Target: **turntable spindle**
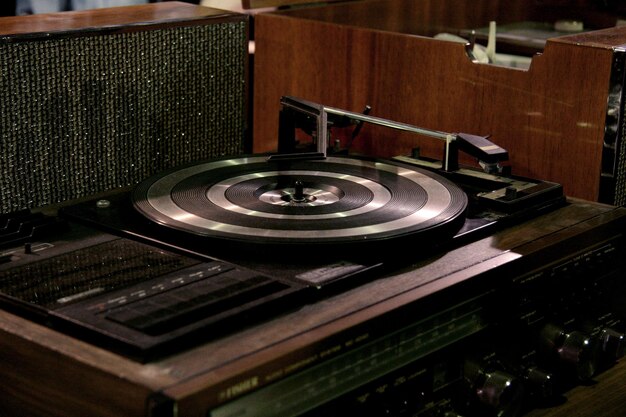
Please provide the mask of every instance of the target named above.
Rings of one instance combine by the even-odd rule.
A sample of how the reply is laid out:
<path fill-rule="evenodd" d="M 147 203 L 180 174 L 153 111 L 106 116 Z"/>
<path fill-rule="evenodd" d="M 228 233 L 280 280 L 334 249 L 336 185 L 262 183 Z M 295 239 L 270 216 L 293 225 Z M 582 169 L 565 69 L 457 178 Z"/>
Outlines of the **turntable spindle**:
<path fill-rule="evenodd" d="M 304 194 L 304 186 L 301 180 L 296 180 L 294 184 L 294 194 L 292 200 L 292 201 L 297 202 L 305 202 L 306 198 Z"/>

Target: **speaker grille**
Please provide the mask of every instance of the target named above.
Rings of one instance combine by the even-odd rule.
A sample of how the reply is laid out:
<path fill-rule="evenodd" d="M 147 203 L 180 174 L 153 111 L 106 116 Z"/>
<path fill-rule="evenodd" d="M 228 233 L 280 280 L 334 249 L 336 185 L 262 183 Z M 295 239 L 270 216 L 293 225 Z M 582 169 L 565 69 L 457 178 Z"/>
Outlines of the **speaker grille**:
<path fill-rule="evenodd" d="M 609 204 L 624 206 L 626 202 L 626 108 L 625 88 L 626 84 L 626 50 L 616 48 L 613 52 L 613 63 L 610 76 L 610 82 L 607 103 L 607 112 L 605 124 L 605 131 L 602 152 L 602 168 L 600 180 L 600 191 L 598 201 Z"/>
<path fill-rule="evenodd" d="M 614 191 L 615 195 L 613 201 L 609 201 L 610 204 L 621 206 L 626 206 L 626 139 L 626 117 L 623 116 L 625 110 L 622 106 L 622 116 L 620 120 L 619 131 L 620 132 L 619 139 L 616 144 L 617 146 L 618 158 L 615 176 L 615 189 Z"/>
<path fill-rule="evenodd" d="M 62 202 L 133 184 L 159 171 L 190 161 L 224 155 L 239 154 L 244 151 L 247 42 L 247 23 L 239 21 L 126 32 L 32 39 L 3 38 L 0 44 L 0 208 L 3 213 Z"/>

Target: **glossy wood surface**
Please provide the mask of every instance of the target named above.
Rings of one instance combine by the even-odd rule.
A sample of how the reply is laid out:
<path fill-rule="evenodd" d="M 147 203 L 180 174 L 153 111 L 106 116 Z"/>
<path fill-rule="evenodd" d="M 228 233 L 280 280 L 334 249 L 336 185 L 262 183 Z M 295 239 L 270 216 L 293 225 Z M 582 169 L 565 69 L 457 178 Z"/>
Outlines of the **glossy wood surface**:
<path fill-rule="evenodd" d="M 255 24 L 254 141 L 256 151 L 274 151 L 276 142 L 279 100 L 282 95 L 291 95 L 352 111 L 361 111 L 367 104 L 372 107 L 371 115 L 441 131 L 489 135 L 493 141 L 508 150 L 513 174 L 562 183 L 568 195 L 591 200 L 598 199 L 601 156 L 614 45 L 626 43 L 626 31 L 622 28 L 548 41 L 542 54 L 535 55 L 528 70 L 475 63 L 469 58 L 464 45 L 428 38 L 435 33 L 482 26 L 502 12 L 503 22 L 534 17 L 517 2 L 455 2 L 453 7 L 441 1 L 389 1 L 362 2 L 257 16 Z M 407 134 L 367 126 L 362 131 L 355 147 L 356 152 L 382 157 L 408 153 L 418 145 L 424 155 L 440 159 L 443 152 L 442 144 Z"/>
<path fill-rule="evenodd" d="M 0 310 L 0 372 L 2 376 L 0 384 L 0 416 L 96 416 L 111 417 L 144 415 L 148 397 L 160 388 L 175 381 L 166 370 L 151 366 L 144 366 L 28 321 Z"/>
<path fill-rule="evenodd" d="M 547 0 L 530 2 L 518 0 L 479 0 L 473 1 L 461 0 L 457 1 L 449 0 L 412 0 L 357 0 L 359 1 L 327 2 L 310 2 L 310 7 L 295 7 L 281 11 L 282 15 L 333 23 L 410 34 L 431 36 L 442 31 L 455 31 L 462 29 L 485 27 L 490 20 L 495 20 L 499 25 L 524 21 L 551 22 L 561 19 L 584 21 L 586 28 L 595 30 L 615 26 L 618 14 L 603 12 L 596 7 L 591 7 L 584 1 L 551 1 Z"/>
<path fill-rule="evenodd" d="M 242 0 L 242 4 L 243 8 L 248 9 L 268 8 L 272 7 L 305 6 L 312 4 L 310 3 L 315 3 L 308 0 Z M 328 0 L 324 3 L 330 3 L 342 0 Z"/>
<path fill-rule="evenodd" d="M 100 9 L 20 16 L 0 17 L 0 36 L 7 36 L 42 33 L 62 32 L 89 29 L 120 27 L 139 24 L 145 25 L 153 23 L 161 25 L 181 20 L 189 22 L 195 19 L 199 20 L 232 14 L 231 12 L 203 7 L 183 2 L 169 1 L 160 3 L 153 3 L 135 6 L 125 6 Z"/>

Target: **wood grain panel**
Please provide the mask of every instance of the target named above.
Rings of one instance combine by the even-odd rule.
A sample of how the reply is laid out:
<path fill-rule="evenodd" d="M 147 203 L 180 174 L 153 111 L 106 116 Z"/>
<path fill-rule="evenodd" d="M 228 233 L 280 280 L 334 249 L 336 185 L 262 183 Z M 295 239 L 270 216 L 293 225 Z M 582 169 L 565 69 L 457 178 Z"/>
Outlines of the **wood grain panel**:
<path fill-rule="evenodd" d="M 362 18 L 361 9 L 350 15 L 346 9 L 345 19 L 354 19 L 352 25 L 331 23 L 310 18 L 310 11 L 293 14 L 264 14 L 257 16 L 255 24 L 254 146 L 257 153 L 275 150 L 279 99 L 283 95 L 292 95 L 353 111 L 361 111 L 365 105 L 372 105 L 372 115 L 438 130 L 488 135 L 498 144 L 509 150 L 513 174 L 562 183 L 568 195 L 591 200 L 598 199 L 601 156 L 612 53 L 604 34 L 605 44 L 588 34 L 584 45 L 577 39 L 548 43 L 543 54 L 534 56 L 530 69 L 524 70 L 474 63 L 468 58 L 464 46 L 400 32 L 408 30 L 388 23 L 379 24 L 375 30 L 366 28 L 373 17 Z M 407 153 L 418 145 L 425 155 L 440 158 L 443 145 L 409 135 L 371 127 L 362 130 L 356 151 L 383 157 Z M 446 21 L 447 15 L 430 2 L 412 2 L 422 8 L 415 16 L 436 16 L 431 22 Z M 396 2 L 389 2 L 389 12 L 374 15 L 393 20 L 414 21 L 406 18 L 413 10 L 409 8 L 400 13 Z M 609 39 L 614 42 L 626 36 L 621 32 Z M 463 24 L 453 20 L 452 25 Z"/>
<path fill-rule="evenodd" d="M 272 7 L 283 7 L 305 5 L 305 6 L 311 4 L 311 0 L 242 0 L 242 4 L 243 8 L 248 9 L 254 9 Z M 327 2 L 340 1 L 342 0 L 327 0 Z"/>
<path fill-rule="evenodd" d="M 0 381 L 0 415 L 7 416 L 17 415 L 47 417 L 89 416 L 96 417 L 144 416 L 148 397 L 160 387 L 172 383 L 174 379 L 164 370 L 139 364 L 16 316 L 0 310 Z"/>
<path fill-rule="evenodd" d="M 162 24 L 178 20 L 202 19 L 231 14 L 222 10 L 213 9 L 182 2 L 169 1 L 164 3 L 115 7 L 92 10 L 66 12 L 20 16 L 1 17 L 0 22 L 0 35 L 7 36 L 25 34 L 66 31 L 112 27 L 137 24 L 145 25 L 151 22 L 155 24 Z"/>
<path fill-rule="evenodd" d="M 334 4 L 325 4 L 321 7 L 294 8 L 286 11 L 282 15 L 327 22 L 404 33 L 430 36 L 441 31 L 450 31 L 455 32 L 461 29 L 485 27 L 490 20 L 496 20 L 499 25 L 524 21 L 551 22 L 564 18 L 584 20 L 586 27 L 590 29 L 598 29 L 615 26 L 617 19 L 617 14 L 604 12 L 584 2 L 561 2 L 533 1 L 480 0 L 474 1 L 461 0 L 457 1 L 447 0 L 363 0 Z"/>

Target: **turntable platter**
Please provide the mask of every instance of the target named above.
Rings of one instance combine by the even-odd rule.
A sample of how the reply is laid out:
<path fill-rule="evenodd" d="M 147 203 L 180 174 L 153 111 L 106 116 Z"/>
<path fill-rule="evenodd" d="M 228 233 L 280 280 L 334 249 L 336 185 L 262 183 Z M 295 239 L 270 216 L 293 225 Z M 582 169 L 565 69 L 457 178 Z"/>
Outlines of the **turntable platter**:
<path fill-rule="evenodd" d="M 139 184 L 133 195 L 133 206 L 149 219 L 166 227 L 209 237 L 254 243 L 299 244 L 317 244 L 378 242 L 404 237 L 449 239 L 463 224 L 468 198 L 458 186 L 434 173 L 397 162 L 346 157 L 330 157 L 320 160 L 297 160 L 270 162 L 263 155 L 206 161 L 161 173 Z"/>

